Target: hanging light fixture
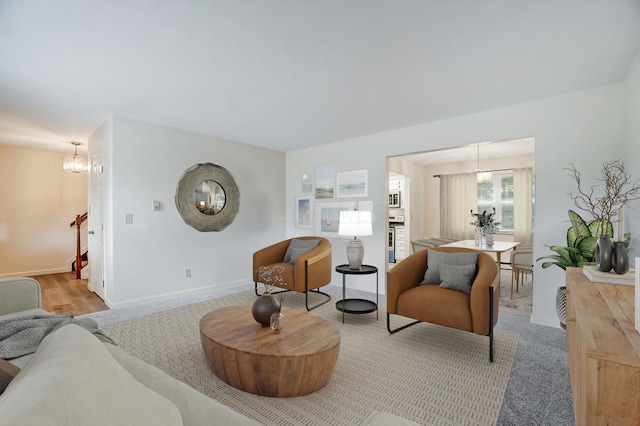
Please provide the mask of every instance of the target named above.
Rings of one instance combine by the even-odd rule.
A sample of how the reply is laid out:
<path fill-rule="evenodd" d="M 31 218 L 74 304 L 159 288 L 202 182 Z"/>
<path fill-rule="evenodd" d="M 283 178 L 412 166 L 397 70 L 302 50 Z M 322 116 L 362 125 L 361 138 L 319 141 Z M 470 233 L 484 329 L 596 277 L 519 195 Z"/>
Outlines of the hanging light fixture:
<path fill-rule="evenodd" d="M 477 182 L 481 184 L 485 184 L 491 182 L 492 178 L 492 174 L 491 171 L 486 169 L 482 170 L 480 168 L 480 152 L 479 154 L 480 149 L 480 145 L 477 145 L 477 167 L 476 171 L 477 175 Z"/>
<path fill-rule="evenodd" d="M 86 173 L 88 170 L 88 165 L 87 160 L 79 156 L 77 152 L 78 146 L 82 144 L 79 142 L 71 142 L 71 144 L 75 146 L 75 151 L 73 157 L 68 157 L 63 159 L 63 169 L 65 172 L 76 173 Z"/>

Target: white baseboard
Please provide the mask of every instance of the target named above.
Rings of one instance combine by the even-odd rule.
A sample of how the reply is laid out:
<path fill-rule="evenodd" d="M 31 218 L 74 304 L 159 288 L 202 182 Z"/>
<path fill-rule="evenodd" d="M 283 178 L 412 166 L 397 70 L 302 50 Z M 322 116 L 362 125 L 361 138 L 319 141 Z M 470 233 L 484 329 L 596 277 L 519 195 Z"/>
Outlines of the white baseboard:
<path fill-rule="evenodd" d="M 182 291 L 167 293 L 150 297 L 140 298 L 122 302 L 114 303 L 109 300 L 104 300 L 105 304 L 111 309 L 124 308 L 140 305 L 153 303 L 190 296 L 203 294 L 209 292 L 213 293 L 217 296 L 233 293 L 244 290 L 252 289 L 254 286 L 253 282 L 247 282 L 245 279 L 240 281 L 232 282 Z"/>
<path fill-rule="evenodd" d="M 4 274 L 0 274 L 0 278 L 6 278 L 21 277 L 34 276 L 51 274 L 64 273 L 69 272 L 69 270 L 62 268 L 55 268 L 57 269 L 37 270 L 20 272 Z"/>

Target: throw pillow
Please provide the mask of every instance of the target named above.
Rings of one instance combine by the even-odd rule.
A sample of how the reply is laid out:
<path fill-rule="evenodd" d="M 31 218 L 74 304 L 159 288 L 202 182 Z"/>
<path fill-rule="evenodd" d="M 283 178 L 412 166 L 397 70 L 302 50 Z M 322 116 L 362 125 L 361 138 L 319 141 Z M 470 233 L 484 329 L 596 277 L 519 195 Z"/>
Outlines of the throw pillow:
<path fill-rule="evenodd" d="M 297 257 L 307 252 L 316 247 L 320 244 L 320 240 L 301 240 L 295 238 L 291 240 L 284 257 L 284 262 L 294 263 L 295 259 L 292 262 L 291 259 L 292 250 L 295 249 L 304 250 L 303 252 L 299 253 Z"/>
<path fill-rule="evenodd" d="M 476 265 L 450 265 L 442 262 L 439 266 L 439 272 L 442 279 L 440 286 L 442 288 L 457 290 L 470 295 L 471 289 L 476 273 Z"/>
<path fill-rule="evenodd" d="M 298 257 L 305 254 L 312 249 L 304 249 L 292 247 L 291 249 L 289 263 L 294 264 Z"/>
<path fill-rule="evenodd" d="M 0 358 L 0 395 L 1 395 L 15 376 L 20 372 L 20 368 L 5 360 Z"/>
<path fill-rule="evenodd" d="M 176 406 L 169 400 L 161 396 L 140 383 L 113 358 L 103 343 L 88 331 L 71 323 L 51 333 L 41 343 L 33 356 L 0 398 L 0 422 L 4 425 L 118 425 L 139 424 L 168 425 L 182 425 L 182 416 Z"/>
<path fill-rule="evenodd" d="M 458 252 L 452 253 L 433 250 L 429 250 L 427 261 L 427 269 L 425 273 L 423 281 L 419 284 L 440 284 L 442 281 L 439 271 L 439 267 L 440 263 L 459 266 L 464 265 L 476 265 L 477 263 L 478 252 Z"/>

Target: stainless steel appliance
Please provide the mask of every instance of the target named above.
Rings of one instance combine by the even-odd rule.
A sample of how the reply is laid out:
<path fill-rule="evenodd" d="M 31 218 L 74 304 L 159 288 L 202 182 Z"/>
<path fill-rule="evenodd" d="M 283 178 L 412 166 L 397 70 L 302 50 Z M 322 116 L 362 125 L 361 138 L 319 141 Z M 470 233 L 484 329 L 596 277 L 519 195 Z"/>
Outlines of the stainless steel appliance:
<path fill-rule="evenodd" d="M 405 218 L 404 215 L 389 216 L 389 228 L 388 245 L 387 249 L 389 253 L 389 263 L 396 263 L 404 259 L 406 255 L 405 244 L 405 235 L 404 222 Z"/>
<path fill-rule="evenodd" d="M 400 208 L 401 206 L 401 194 L 400 190 L 389 190 L 389 207 L 394 208 Z"/>
<path fill-rule="evenodd" d="M 388 244 L 387 248 L 388 254 L 388 262 L 390 263 L 394 263 L 396 262 L 395 257 L 395 228 L 391 226 L 389 227 L 388 236 Z"/>

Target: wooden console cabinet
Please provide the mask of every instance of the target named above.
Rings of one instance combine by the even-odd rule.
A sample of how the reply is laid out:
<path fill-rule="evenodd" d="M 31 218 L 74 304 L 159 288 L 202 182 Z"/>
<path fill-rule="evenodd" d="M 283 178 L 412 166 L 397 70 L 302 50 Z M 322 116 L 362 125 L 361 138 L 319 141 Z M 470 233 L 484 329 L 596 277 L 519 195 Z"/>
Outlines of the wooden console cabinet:
<path fill-rule="evenodd" d="M 640 334 L 634 329 L 634 286 L 596 283 L 590 281 L 584 276 L 581 268 L 567 268 L 567 315 L 566 328 L 571 384 L 576 425 L 640 425 Z"/>

